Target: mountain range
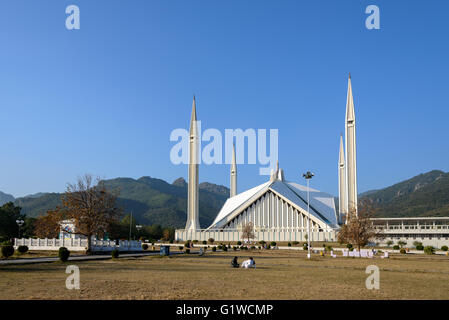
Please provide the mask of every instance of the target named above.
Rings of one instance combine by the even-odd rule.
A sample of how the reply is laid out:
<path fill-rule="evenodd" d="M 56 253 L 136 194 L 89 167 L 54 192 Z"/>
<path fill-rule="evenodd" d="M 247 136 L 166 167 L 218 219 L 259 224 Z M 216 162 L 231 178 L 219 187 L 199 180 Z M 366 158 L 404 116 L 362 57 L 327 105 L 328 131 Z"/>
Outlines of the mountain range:
<path fill-rule="evenodd" d="M 126 178 L 103 180 L 108 188 L 120 191 L 118 202 L 126 214 L 132 213 L 138 222 L 142 224 L 157 224 L 179 228 L 184 227 L 186 220 L 187 194 L 187 183 L 183 178 L 179 178 L 171 184 L 163 180 L 146 176 L 138 179 Z M 359 200 L 367 200 L 378 208 L 376 216 L 383 217 L 449 216 L 449 174 L 442 171 L 434 170 L 414 177 L 380 190 L 372 190 L 359 194 Z M 205 228 L 210 225 L 229 195 L 229 189 L 225 186 L 204 182 L 199 185 L 200 225 Z M 61 193 L 40 193 L 15 199 L 10 195 L 0 192 L 0 205 L 10 201 L 22 207 L 22 212 L 28 216 L 35 217 L 45 214 L 47 210 L 52 209 L 61 204 Z"/>
<path fill-rule="evenodd" d="M 378 210 L 375 216 L 382 217 L 406 217 L 429 216 L 449 216 L 449 174 L 438 170 L 434 170 L 423 174 L 418 175 L 412 178 L 383 189 L 368 191 L 359 195 L 359 200 L 367 200 L 373 204 Z"/>
<path fill-rule="evenodd" d="M 163 180 L 146 176 L 138 179 L 126 178 L 120 178 L 104 180 L 106 187 L 110 190 L 119 190 L 119 196 L 117 200 L 118 205 L 123 208 L 125 214 L 132 213 L 137 222 L 141 224 L 159 224 L 165 227 L 175 227 L 179 228 L 184 226 L 187 218 L 186 214 L 187 200 L 187 183 L 182 177 L 170 184 Z M 223 186 L 213 184 L 207 182 L 199 183 L 199 199 L 200 225 L 206 227 L 210 225 L 218 212 L 228 197 L 229 193 L 229 189 Z M 14 201 L 16 205 L 22 207 L 22 213 L 32 217 L 36 217 L 45 214 L 47 210 L 52 209 L 61 204 L 61 193 L 42 193 L 15 199 L 5 198 L 10 201 Z"/>

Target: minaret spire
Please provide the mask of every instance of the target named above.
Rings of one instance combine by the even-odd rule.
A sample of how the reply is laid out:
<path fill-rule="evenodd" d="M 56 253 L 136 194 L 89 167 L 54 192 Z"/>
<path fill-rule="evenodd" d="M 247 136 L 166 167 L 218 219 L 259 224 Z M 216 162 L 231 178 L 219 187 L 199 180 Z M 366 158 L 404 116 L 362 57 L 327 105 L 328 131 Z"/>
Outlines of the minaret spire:
<path fill-rule="evenodd" d="M 237 193 L 237 173 L 236 160 L 235 147 L 235 143 L 233 146 L 232 159 L 230 175 L 230 197 L 232 197 L 236 195 Z"/>
<path fill-rule="evenodd" d="M 347 195 L 346 191 L 347 187 L 346 185 L 345 158 L 344 150 L 343 137 L 341 133 L 340 138 L 340 146 L 338 166 L 339 191 L 339 222 L 343 224 L 343 218 L 347 213 Z"/>
<path fill-rule="evenodd" d="M 189 143 L 189 156 L 188 189 L 187 217 L 186 230 L 196 230 L 200 229 L 199 220 L 199 177 L 198 160 L 199 152 L 198 133 L 196 109 L 196 105 L 195 96 L 193 98 L 191 120 L 190 124 Z"/>
<path fill-rule="evenodd" d="M 345 162 L 346 166 L 347 202 L 347 218 L 352 213 L 357 213 L 357 181 L 356 150 L 356 129 L 354 105 L 353 98 L 351 80 L 350 75 L 348 81 L 348 86 L 346 110 L 346 123 L 345 121 L 346 137 L 345 146 L 346 150 L 345 154 L 346 158 Z"/>

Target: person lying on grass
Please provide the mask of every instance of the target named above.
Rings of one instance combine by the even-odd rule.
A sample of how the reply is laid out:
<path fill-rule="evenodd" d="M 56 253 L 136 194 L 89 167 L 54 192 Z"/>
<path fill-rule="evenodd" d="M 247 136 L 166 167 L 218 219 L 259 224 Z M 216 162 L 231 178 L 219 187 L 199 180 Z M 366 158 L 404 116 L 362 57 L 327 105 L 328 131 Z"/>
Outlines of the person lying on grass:
<path fill-rule="evenodd" d="M 249 259 L 242 262 L 242 268 L 256 268 L 256 265 L 254 260 L 251 256 Z"/>

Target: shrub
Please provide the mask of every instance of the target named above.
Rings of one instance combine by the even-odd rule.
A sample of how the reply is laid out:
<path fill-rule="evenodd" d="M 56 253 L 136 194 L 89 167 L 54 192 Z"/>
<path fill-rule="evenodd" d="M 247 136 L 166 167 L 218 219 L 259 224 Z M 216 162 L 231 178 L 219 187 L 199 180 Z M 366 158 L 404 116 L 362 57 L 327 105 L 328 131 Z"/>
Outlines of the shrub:
<path fill-rule="evenodd" d="M 225 246 L 222 247 L 222 248 L 224 252 L 227 252 L 228 250 L 229 249 Z"/>
<path fill-rule="evenodd" d="M 308 244 L 307 243 L 303 243 L 303 248 L 304 250 L 308 250 Z"/>
<path fill-rule="evenodd" d="M 353 247 L 350 247 L 349 250 L 350 251 L 352 252 L 354 249 Z"/>
<path fill-rule="evenodd" d="M 293 245 L 297 245 L 300 243 L 297 241 L 293 241 L 292 243 Z"/>
<path fill-rule="evenodd" d="M 180 246 L 178 247 L 181 252 L 183 249 L 183 248 L 184 247 Z"/>
<path fill-rule="evenodd" d="M 217 249 L 215 245 L 213 248 L 212 246 L 212 251 L 215 252 L 216 252 Z"/>
<path fill-rule="evenodd" d="M 422 245 L 417 245 L 416 248 L 418 250 L 424 250 L 424 246 L 421 244 Z"/>
<path fill-rule="evenodd" d="M 402 254 L 406 254 L 406 249 L 402 248 L 400 250 L 401 255 Z"/>
<path fill-rule="evenodd" d="M 352 244 L 348 243 L 348 244 L 345 246 L 349 249 L 353 247 Z"/>
<path fill-rule="evenodd" d="M 259 251 L 261 248 L 261 246 L 258 246 Z"/>
<path fill-rule="evenodd" d="M 142 248 L 143 250 L 147 250 L 148 249 L 148 245 L 146 244 L 142 244 Z"/>
<path fill-rule="evenodd" d="M 208 241 L 211 245 L 212 244 L 214 243 L 214 239 L 213 238 L 209 238 Z"/>
<path fill-rule="evenodd" d="M 248 248 L 246 247 L 242 245 L 243 246 L 240 246 L 241 251 L 242 250 L 246 250 Z"/>
<path fill-rule="evenodd" d="M 24 253 L 28 252 L 29 249 L 28 246 L 22 245 L 18 247 L 18 252 L 20 253 Z"/>
<path fill-rule="evenodd" d="M 217 249 L 218 248 L 220 251 L 222 249 L 222 245 L 218 245 Z"/>
<path fill-rule="evenodd" d="M 435 250 L 436 249 L 432 246 L 426 246 L 424 249 L 425 254 L 429 254 L 430 255 L 434 254 Z"/>
<path fill-rule="evenodd" d="M 70 255 L 70 251 L 65 247 L 60 247 L 59 250 L 58 254 L 60 261 L 65 262 L 67 261 Z"/>
<path fill-rule="evenodd" d="M 289 247 L 293 246 L 292 245 L 290 242 L 286 245 Z"/>
<path fill-rule="evenodd" d="M 190 254 L 190 249 L 185 249 L 185 253 L 188 254 Z"/>
<path fill-rule="evenodd" d="M 402 241 L 398 241 L 397 243 L 401 248 L 407 244 L 406 242 Z"/>
<path fill-rule="evenodd" d="M 330 251 L 329 252 L 333 250 L 333 247 L 329 245 L 326 246 L 326 251 Z"/>
<path fill-rule="evenodd" d="M 113 251 L 112 249 L 111 256 L 114 260 L 115 259 L 119 258 L 119 250 L 115 249 Z"/>
<path fill-rule="evenodd" d="M 262 241 L 257 242 L 262 245 L 264 245 L 266 242 L 262 240 Z"/>
<path fill-rule="evenodd" d="M 393 248 L 395 250 L 399 250 L 400 249 L 399 245 L 394 245 Z"/>
<path fill-rule="evenodd" d="M 204 239 L 202 242 L 203 245 L 206 245 L 207 243 L 206 239 L 205 241 Z"/>
<path fill-rule="evenodd" d="M 252 251 L 253 250 L 257 248 L 255 246 L 251 246 Z"/>
<path fill-rule="evenodd" d="M 191 242 L 195 243 L 198 243 L 198 240 L 194 240 Z"/>
<path fill-rule="evenodd" d="M 235 246 L 233 246 L 233 250 L 236 251 L 237 249 L 237 247 Z"/>
<path fill-rule="evenodd" d="M 237 243 L 238 246 L 241 246 L 242 244 L 241 240 L 240 242 L 239 240 Z"/>
<path fill-rule="evenodd" d="M 2 256 L 6 258 L 7 258 L 13 255 L 14 253 L 14 249 L 13 245 L 12 245 L 8 242 L 4 242 L 2 245 L 1 250 Z"/>
<path fill-rule="evenodd" d="M 418 246 L 422 246 L 422 242 L 416 241 L 414 241 L 413 244 L 413 246 L 418 247 Z"/>
<path fill-rule="evenodd" d="M 443 251 L 448 251 L 448 246 L 442 246 L 441 249 Z"/>
<path fill-rule="evenodd" d="M 274 247 L 275 245 L 276 247 L 276 242 L 274 241 L 273 241 L 269 244 Z"/>

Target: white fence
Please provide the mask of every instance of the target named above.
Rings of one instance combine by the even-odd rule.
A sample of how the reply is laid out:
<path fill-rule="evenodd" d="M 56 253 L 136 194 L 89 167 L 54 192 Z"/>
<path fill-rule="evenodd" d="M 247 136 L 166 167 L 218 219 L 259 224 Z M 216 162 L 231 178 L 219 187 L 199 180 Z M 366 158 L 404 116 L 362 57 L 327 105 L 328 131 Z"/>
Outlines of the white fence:
<path fill-rule="evenodd" d="M 234 229 L 200 230 L 194 231 L 182 229 L 175 230 L 175 240 L 179 241 L 194 240 L 203 241 L 212 238 L 216 241 L 232 241 L 234 242 L 242 240 L 242 230 Z M 271 230 L 267 231 L 255 231 L 254 233 L 256 241 L 307 241 L 306 236 L 308 232 L 293 230 Z M 310 241 L 324 241 L 331 242 L 336 241 L 336 232 L 332 230 L 325 230 L 321 231 L 313 231 L 310 233 L 311 237 Z"/>
<path fill-rule="evenodd" d="M 85 251 L 87 248 L 87 239 L 34 239 L 30 238 L 26 239 L 25 238 L 19 239 L 16 238 L 14 242 L 14 247 L 16 248 L 21 245 L 28 246 L 29 250 L 43 250 L 50 251 L 59 250 L 60 247 L 65 247 L 71 251 Z M 122 251 L 142 251 L 142 242 L 135 240 L 127 241 L 129 240 L 121 240 L 117 242 L 114 240 L 92 240 L 91 245 L 91 251 L 111 251 L 115 249 Z"/>

